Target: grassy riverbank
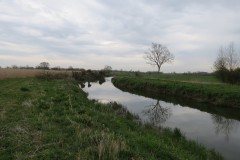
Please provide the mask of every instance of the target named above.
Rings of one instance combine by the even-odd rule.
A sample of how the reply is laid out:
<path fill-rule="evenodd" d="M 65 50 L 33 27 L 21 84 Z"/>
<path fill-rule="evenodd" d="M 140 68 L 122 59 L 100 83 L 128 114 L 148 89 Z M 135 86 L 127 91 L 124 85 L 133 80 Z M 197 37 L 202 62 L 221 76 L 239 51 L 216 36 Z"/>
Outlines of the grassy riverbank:
<path fill-rule="evenodd" d="M 113 83 L 117 86 L 121 88 L 127 88 L 131 90 L 149 92 L 157 94 L 161 94 L 165 96 L 171 96 L 180 97 L 193 100 L 200 102 L 212 104 L 220 106 L 224 106 L 240 108 L 240 86 L 236 85 L 225 84 L 219 83 L 204 83 L 204 81 L 199 83 L 186 81 L 177 81 L 162 79 L 142 77 L 117 77 L 113 79 Z"/>
<path fill-rule="evenodd" d="M 205 73 L 166 73 L 148 72 L 134 72 L 118 71 L 114 71 L 110 74 L 114 77 L 120 76 L 121 77 L 138 77 L 152 79 L 157 79 L 173 81 L 179 81 L 195 83 L 213 83 L 217 84 L 223 83 L 217 79 L 213 74 Z"/>
<path fill-rule="evenodd" d="M 194 142 L 186 140 L 179 130 L 161 129 L 152 128 L 151 126 L 139 124 L 133 116 L 118 104 L 113 103 L 105 105 L 88 100 L 86 95 L 73 80 L 49 80 L 49 81 L 32 78 L 26 78 L 24 79 L 16 79 L 0 80 L 0 142 L 0 159 L 223 159 L 212 151 L 208 151 L 203 147 L 198 145 Z"/>

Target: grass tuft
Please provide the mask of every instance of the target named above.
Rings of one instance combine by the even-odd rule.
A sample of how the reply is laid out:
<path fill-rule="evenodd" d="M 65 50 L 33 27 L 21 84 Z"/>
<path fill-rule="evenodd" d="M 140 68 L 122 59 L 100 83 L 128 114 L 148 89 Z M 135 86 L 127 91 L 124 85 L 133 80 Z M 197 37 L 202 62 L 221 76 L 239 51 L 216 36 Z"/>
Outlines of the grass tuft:
<path fill-rule="evenodd" d="M 20 90 L 24 92 L 30 91 L 30 89 L 26 87 L 21 87 Z"/>
<path fill-rule="evenodd" d="M 175 128 L 173 131 L 175 137 L 180 139 L 181 137 L 182 139 L 183 135 L 181 131 L 179 130 L 181 129 Z"/>

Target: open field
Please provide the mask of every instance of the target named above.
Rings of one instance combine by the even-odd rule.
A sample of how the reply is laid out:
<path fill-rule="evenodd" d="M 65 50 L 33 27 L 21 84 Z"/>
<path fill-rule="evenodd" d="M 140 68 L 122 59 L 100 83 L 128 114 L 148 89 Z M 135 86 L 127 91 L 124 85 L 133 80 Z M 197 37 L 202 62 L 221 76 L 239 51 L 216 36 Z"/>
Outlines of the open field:
<path fill-rule="evenodd" d="M 117 77 L 113 79 L 113 83 L 117 86 L 124 88 L 124 87 L 134 91 L 141 91 L 148 92 L 154 94 L 160 94 L 185 98 L 194 100 L 198 102 L 202 102 L 216 105 L 221 106 L 226 106 L 240 108 L 240 85 L 234 85 L 218 83 L 200 83 L 203 82 L 194 83 L 186 81 L 175 81 L 155 78 L 139 77 Z"/>
<path fill-rule="evenodd" d="M 78 86 L 74 81 L 66 80 L 44 80 L 33 78 L 20 78 L 16 79 L 10 79 L 0 80 L 0 155 L 0 159 L 185 159 L 223 159 L 214 152 L 208 150 L 192 141 L 188 141 L 178 129 L 172 130 L 168 129 L 154 128 L 148 125 L 143 125 L 136 121 L 136 118 L 118 104 L 112 103 L 105 105 L 88 100 L 86 95 Z"/>
<path fill-rule="evenodd" d="M 41 72 L 45 72 L 43 70 L 27 69 L 0 69 L 0 79 L 13 78 L 20 78 L 31 77 L 35 77 L 37 75 L 43 73 Z"/>
<path fill-rule="evenodd" d="M 170 73 L 164 74 L 154 73 L 148 72 L 150 73 L 136 72 L 131 72 L 117 71 L 113 71 L 112 74 L 112 76 L 120 76 L 135 77 L 139 77 L 143 78 L 144 77 L 150 79 L 158 79 L 162 80 L 177 81 L 183 81 L 195 83 L 221 83 L 214 75 L 210 74 L 178 74 Z"/>
<path fill-rule="evenodd" d="M 0 69 L 0 79 L 17 78 L 23 78 L 32 77 L 41 76 L 42 74 L 46 74 L 47 72 L 54 75 L 55 74 L 68 74 L 69 76 L 71 75 L 71 71 L 57 70 L 49 70 L 33 69 Z"/>
<path fill-rule="evenodd" d="M 149 75 L 148 77 L 152 79 L 157 79 L 176 81 L 188 82 L 197 83 L 222 83 L 217 79 L 216 78 L 216 77 L 212 75 L 196 75 L 180 74 L 161 74 L 159 75 L 152 75 L 154 76 Z"/>

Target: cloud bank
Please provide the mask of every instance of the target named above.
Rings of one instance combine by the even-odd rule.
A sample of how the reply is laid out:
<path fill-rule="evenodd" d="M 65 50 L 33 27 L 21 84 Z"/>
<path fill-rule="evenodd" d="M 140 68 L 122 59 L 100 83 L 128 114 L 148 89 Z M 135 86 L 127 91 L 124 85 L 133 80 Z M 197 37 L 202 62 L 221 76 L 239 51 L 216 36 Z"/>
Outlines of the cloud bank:
<path fill-rule="evenodd" d="M 204 0 L 200 1 L 194 0 L 128 0 L 119 1 L 103 0 L 93 0 L 89 1 L 79 0 L 0 0 L 0 66 L 23 65 L 37 66 L 41 61 L 48 61 L 52 67 L 57 66 L 67 67 L 71 66 L 83 68 L 100 69 L 109 64 L 114 69 L 134 70 L 147 71 L 157 70 L 147 64 L 143 58 L 144 52 L 148 50 L 152 42 L 162 43 L 168 47 L 171 52 L 175 55 L 175 60 L 173 64 L 164 65 L 161 69 L 165 72 L 212 71 L 212 64 L 216 57 L 217 51 L 220 45 L 225 45 L 234 40 L 236 46 L 240 46 L 240 23 L 238 23 L 240 16 L 240 1 L 236 0 Z"/>

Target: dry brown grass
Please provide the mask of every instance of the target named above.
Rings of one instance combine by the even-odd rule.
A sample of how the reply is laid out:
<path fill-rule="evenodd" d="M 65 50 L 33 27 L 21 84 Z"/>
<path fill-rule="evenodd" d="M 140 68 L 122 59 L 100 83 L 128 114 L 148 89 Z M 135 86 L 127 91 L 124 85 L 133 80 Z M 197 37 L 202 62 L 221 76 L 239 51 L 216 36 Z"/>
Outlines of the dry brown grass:
<path fill-rule="evenodd" d="M 71 71 L 63 71 L 59 70 L 61 71 L 53 70 L 45 70 L 47 71 L 36 69 L 0 69 L 0 79 L 17 78 L 18 78 L 35 77 L 46 73 L 47 72 L 51 74 L 56 74 L 65 73 L 69 75 L 71 75 Z"/>

